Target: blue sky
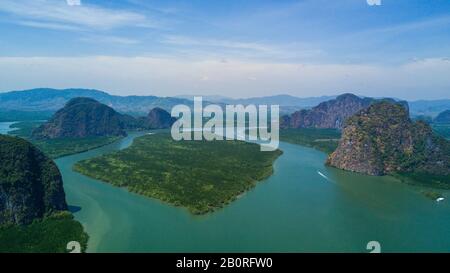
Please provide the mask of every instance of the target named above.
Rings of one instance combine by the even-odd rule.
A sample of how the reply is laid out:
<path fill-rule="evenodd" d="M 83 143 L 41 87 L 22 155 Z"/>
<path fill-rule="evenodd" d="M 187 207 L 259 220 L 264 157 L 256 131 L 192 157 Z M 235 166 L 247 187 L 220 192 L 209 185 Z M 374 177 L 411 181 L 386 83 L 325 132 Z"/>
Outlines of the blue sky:
<path fill-rule="evenodd" d="M 93 0 L 0 0 L 0 91 L 42 87 L 66 88 L 71 87 L 98 88 L 118 95 L 147 94 L 166 96 L 185 94 L 217 94 L 234 97 L 244 97 L 280 94 L 289 94 L 304 97 L 352 92 L 370 96 L 392 96 L 408 99 L 425 99 L 450 98 L 450 0 L 381 0 L 381 5 L 369 5 L 366 0 L 273 0 L 225 0 L 209 1 L 201 0 L 179 1 L 126 0 L 118 1 Z"/>

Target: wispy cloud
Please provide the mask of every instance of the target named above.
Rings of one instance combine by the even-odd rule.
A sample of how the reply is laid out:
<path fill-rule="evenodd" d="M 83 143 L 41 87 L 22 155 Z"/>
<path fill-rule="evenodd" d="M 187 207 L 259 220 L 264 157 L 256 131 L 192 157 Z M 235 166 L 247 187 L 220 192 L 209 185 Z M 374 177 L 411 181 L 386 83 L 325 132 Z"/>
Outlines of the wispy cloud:
<path fill-rule="evenodd" d="M 42 28 L 56 30 L 81 30 L 80 28 L 74 25 L 61 24 L 57 23 L 44 22 L 34 21 L 19 20 L 14 22 L 17 23 L 15 24 L 36 28 Z"/>
<path fill-rule="evenodd" d="M 319 55 L 322 53 L 320 49 L 314 49 L 298 44 L 285 44 L 281 45 L 232 40 L 203 38 L 197 38 L 185 36 L 171 35 L 163 36 L 161 43 L 177 46 L 181 48 L 181 51 L 195 53 L 193 54 L 207 56 L 209 51 L 215 52 L 215 56 L 224 55 L 232 55 L 228 57 L 259 57 L 280 59 L 305 58 Z"/>
<path fill-rule="evenodd" d="M 112 44 L 132 45 L 137 44 L 141 42 L 138 40 L 124 37 L 114 36 L 93 35 L 89 35 L 91 36 L 87 36 L 80 38 L 81 41 L 90 43 L 94 43 L 99 44 L 97 43 Z"/>
<path fill-rule="evenodd" d="M 187 46 L 185 45 L 194 46 L 217 47 L 232 49 L 238 49 L 253 50 L 267 52 L 272 52 L 276 50 L 272 47 L 264 44 L 259 43 L 247 42 L 243 42 L 227 40 L 207 39 L 201 39 L 183 36 L 169 35 L 164 37 L 162 41 L 164 43 L 176 45 Z"/>
<path fill-rule="evenodd" d="M 159 24 L 142 14 L 133 11 L 108 9 L 97 6 L 84 3 L 77 6 L 78 2 L 73 0 L 68 2 L 52 0 L 24 0 L 20 1 L 12 0 L 2 0 L 0 3 L 0 12 L 8 13 L 13 21 L 23 25 L 23 22 L 34 22 L 27 25 L 38 27 L 48 27 L 54 29 L 58 26 L 61 30 L 62 26 L 66 28 L 80 28 L 104 30 L 130 26 L 137 27 L 158 28 Z"/>

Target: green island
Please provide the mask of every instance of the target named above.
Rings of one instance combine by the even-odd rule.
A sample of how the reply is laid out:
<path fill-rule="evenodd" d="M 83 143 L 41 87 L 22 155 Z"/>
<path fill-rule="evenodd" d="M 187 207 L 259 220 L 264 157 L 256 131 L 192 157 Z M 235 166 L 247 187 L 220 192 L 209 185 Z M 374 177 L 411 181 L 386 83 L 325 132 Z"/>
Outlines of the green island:
<path fill-rule="evenodd" d="M 16 129 L 9 132 L 9 135 L 17 136 L 28 140 L 36 146 L 48 156 L 53 159 L 69 155 L 80 153 L 113 143 L 121 138 L 120 136 L 92 136 L 81 138 L 65 138 L 49 139 L 37 140 L 31 138 L 31 134 L 34 129 L 40 126 L 44 122 L 34 121 L 26 121 L 13 124 L 11 127 Z"/>
<path fill-rule="evenodd" d="M 283 153 L 279 150 L 272 152 L 260 152 L 260 145 L 239 141 L 175 141 L 166 133 L 138 137 L 129 148 L 110 154 L 79 162 L 73 167 L 77 171 L 86 175 L 112 184 L 121 187 L 125 187 L 132 192 L 161 200 L 172 205 L 186 207 L 192 214 L 204 214 L 218 209 L 235 200 L 238 196 L 251 189 L 260 181 L 270 176 L 273 172 L 273 162 Z"/>
<path fill-rule="evenodd" d="M 311 147 L 329 154 L 333 152 L 337 148 L 339 139 L 340 139 L 341 135 L 340 131 L 336 129 L 326 129 L 306 128 L 290 129 L 284 129 L 280 130 L 280 140 L 285 142 Z"/>
<path fill-rule="evenodd" d="M 440 175 L 432 174 L 416 171 L 408 173 L 394 173 L 390 175 L 404 183 L 413 185 L 430 187 L 436 189 L 446 190 L 450 189 L 450 175 Z"/>
<path fill-rule="evenodd" d="M 82 252 L 86 251 L 88 239 L 88 235 L 84 232 L 81 224 L 73 219 L 73 217 L 70 213 L 66 212 L 59 212 L 41 219 L 34 220 L 31 224 L 22 226 L 12 225 L 8 225 L 0 226 L 0 253 L 67 253 L 67 243 L 71 241 L 76 241 L 80 243 Z"/>

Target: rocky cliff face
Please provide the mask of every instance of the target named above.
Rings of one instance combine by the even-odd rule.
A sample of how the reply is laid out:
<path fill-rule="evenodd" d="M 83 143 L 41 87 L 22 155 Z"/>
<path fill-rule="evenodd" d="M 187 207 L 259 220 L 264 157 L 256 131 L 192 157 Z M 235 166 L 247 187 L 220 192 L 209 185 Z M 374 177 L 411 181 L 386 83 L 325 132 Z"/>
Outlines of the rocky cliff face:
<path fill-rule="evenodd" d="M 122 136 L 126 135 L 125 129 L 127 119 L 133 120 L 133 118 L 117 113 L 114 109 L 89 98 L 74 98 L 67 103 L 63 108 L 56 112 L 54 116 L 47 122 L 33 132 L 33 137 L 48 139 L 69 137 L 74 138 L 80 138 L 90 136 Z"/>
<path fill-rule="evenodd" d="M 344 94 L 339 96 L 335 99 L 323 102 L 309 110 L 301 110 L 294 113 L 290 116 L 284 116 L 281 121 L 280 126 L 282 128 L 323 128 L 342 129 L 344 123 L 347 118 L 353 115 L 361 110 L 366 108 L 376 101 L 374 98 L 361 98 L 352 94 Z M 407 108 L 407 102 L 399 102 L 403 105 Z M 394 101 L 390 99 L 384 99 L 385 101 Z"/>
<path fill-rule="evenodd" d="M 57 211 L 67 210 L 62 179 L 59 170 L 52 160 L 47 157 L 30 143 L 22 139 L 8 136 L 0 136 L 0 225 L 9 224 L 29 224 L 35 219 Z"/>
<path fill-rule="evenodd" d="M 450 110 L 446 110 L 446 111 L 440 113 L 434 120 L 435 123 L 450 124 Z"/>
<path fill-rule="evenodd" d="M 149 129 L 161 129 L 170 128 L 176 120 L 175 118 L 171 117 L 171 115 L 166 111 L 160 108 L 156 107 L 151 110 L 146 118 L 143 119 L 143 122 L 144 128 Z"/>
<path fill-rule="evenodd" d="M 430 126 L 423 122 L 411 122 L 407 109 L 399 105 L 384 101 L 373 104 L 347 120 L 337 149 L 328 157 L 327 164 L 342 169 L 372 175 L 381 175 L 399 172 L 412 172 L 417 171 L 441 175 L 450 175 L 450 146 L 448 141 L 433 134 Z"/>
<path fill-rule="evenodd" d="M 288 123 L 283 123 L 281 127 L 288 128 L 335 128 L 340 129 L 347 118 L 364 108 L 368 107 L 372 103 L 372 99 L 368 98 L 361 98 L 352 94 L 344 94 L 339 96 L 335 99 L 323 102 L 309 110 L 301 110 L 294 113 L 288 118 Z"/>

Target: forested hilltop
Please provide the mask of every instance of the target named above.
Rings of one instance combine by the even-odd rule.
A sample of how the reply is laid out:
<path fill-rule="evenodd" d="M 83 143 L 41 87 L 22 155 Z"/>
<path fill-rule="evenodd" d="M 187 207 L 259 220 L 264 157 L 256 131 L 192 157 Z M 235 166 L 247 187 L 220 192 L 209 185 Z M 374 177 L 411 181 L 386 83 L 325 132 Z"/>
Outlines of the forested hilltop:
<path fill-rule="evenodd" d="M 60 252 L 64 251 L 69 239 L 79 241 L 85 249 L 88 237 L 79 223 L 72 220 L 71 214 L 67 211 L 68 207 L 66 202 L 61 175 L 55 163 L 30 143 L 20 138 L 0 135 L 0 251 L 27 252 L 55 251 Z"/>

